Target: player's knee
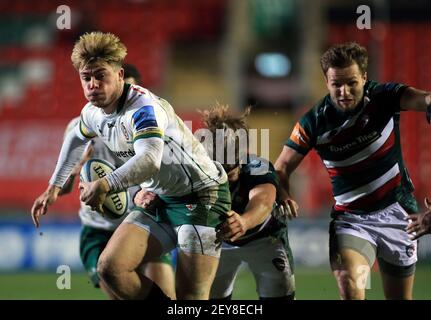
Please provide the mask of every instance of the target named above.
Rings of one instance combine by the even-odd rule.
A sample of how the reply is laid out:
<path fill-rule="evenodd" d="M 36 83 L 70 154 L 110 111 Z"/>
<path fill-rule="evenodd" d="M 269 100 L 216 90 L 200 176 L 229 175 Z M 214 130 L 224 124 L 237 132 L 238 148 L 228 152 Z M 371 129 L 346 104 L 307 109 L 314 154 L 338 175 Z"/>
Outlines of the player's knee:
<path fill-rule="evenodd" d="M 346 271 L 340 271 L 335 274 L 339 288 L 340 295 L 343 300 L 361 300 L 365 299 L 365 290 L 362 286 L 358 285 L 358 279 L 351 274 L 350 272 Z"/>
<path fill-rule="evenodd" d="M 104 258 L 100 258 L 97 265 L 97 273 L 102 280 L 107 283 L 113 283 L 115 279 L 118 275 L 120 270 L 116 266 L 115 262 L 111 259 Z"/>
<path fill-rule="evenodd" d="M 177 286 L 177 298 L 180 300 L 207 300 L 209 299 L 209 295 L 210 289 L 206 284 L 194 285 L 189 283 L 189 285 L 182 283 L 182 285 L 181 286 Z"/>

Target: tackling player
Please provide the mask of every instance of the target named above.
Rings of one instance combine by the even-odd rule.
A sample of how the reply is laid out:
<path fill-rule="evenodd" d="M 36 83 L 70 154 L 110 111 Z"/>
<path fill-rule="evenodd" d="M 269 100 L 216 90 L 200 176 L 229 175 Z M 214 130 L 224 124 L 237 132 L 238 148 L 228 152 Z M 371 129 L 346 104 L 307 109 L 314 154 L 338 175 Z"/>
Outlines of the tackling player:
<path fill-rule="evenodd" d="M 204 124 L 213 135 L 217 136 L 217 130 L 223 130 L 225 137 L 225 150 L 229 151 L 229 141 L 236 146 L 234 163 L 224 163 L 223 166 L 228 175 L 232 201 L 232 210 L 228 212 L 229 218 L 220 226 L 219 237 L 223 240 L 220 261 L 210 295 L 211 299 L 231 299 L 235 280 L 242 262 L 247 264 L 254 276 L 256 283 L 258 296 L 262 300 L 293 300 L 295 295 L 295 283 L 293 265 L 293 257 L 288 238 L 287 216 L 284 212 L 284 207 L 280 205 L 279 180 L 272 163 L 267 160 L 247 153 L 239 141 L 238 130 L 244 130 L 248 137 L 248 126 L 245 120 L 249 113 L 249 108 L 242 116 L 236 116 L 229 114 L 227 106 L 218 106 L 202 112 Z M 242 150 L 246 156 L 246 161 L 240 157 Z M 215 147 L 212 155 L 216 154 Z"/>

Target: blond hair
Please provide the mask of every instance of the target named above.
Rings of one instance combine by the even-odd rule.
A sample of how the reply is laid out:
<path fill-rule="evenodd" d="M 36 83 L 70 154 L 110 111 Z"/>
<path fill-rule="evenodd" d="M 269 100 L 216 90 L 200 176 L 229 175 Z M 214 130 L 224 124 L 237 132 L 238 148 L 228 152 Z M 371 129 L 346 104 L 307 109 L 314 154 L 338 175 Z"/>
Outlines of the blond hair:
<path fill-rule="evenodd" d="M 199 111 L 202 117 L 203 124 L 213 134 L 213 138 L 217 136 L 217 131 L 221 129 L 223 133 L 224 141 L 224 159 L 228 159 L 228 153 L 233 150 L 234 163 L 222 163 L 222 164 L 227 173 L 242 163 L 246 163 L 249 143 L 247 119 L 252 107 L 247 107 L 243 113 L 235 115 L 229 112 L 229 105 L 217 105 L 203 111 Z M 214 160 L 216 156 L 217 146 L 213 139 L 212 150 L 208 150 L 213 156 Z"/>
<path fill-rule="evenodd" d="M 199 111 L 202 117 L 203 124 L 211 131 L 215 131 L 217 129 L 225 129 L 229 128 L 234 130 L 239 129 L 244 129 L 248 131 L 248 127 L 246 119 L 250 113 L 252 107 L 247 107 L 244 113 L 238 115 L 234 115 L 229 112 L 229 106 L 217 104 L 218 105 L 214 106 L 207 110 Z"/>
<path fill-rule="evenodd" d="M 78 70 L 90 63 L 98 61 L 106 62 L 112 66 L 121 67 L 127 53 L 127 49 L 117 36 L 111 33 L 93 32 L 90 33 L 86 33 L 80 37 L 78 41 L 75 44 L 71 56 L 71 60 L 75 69 Z"/>

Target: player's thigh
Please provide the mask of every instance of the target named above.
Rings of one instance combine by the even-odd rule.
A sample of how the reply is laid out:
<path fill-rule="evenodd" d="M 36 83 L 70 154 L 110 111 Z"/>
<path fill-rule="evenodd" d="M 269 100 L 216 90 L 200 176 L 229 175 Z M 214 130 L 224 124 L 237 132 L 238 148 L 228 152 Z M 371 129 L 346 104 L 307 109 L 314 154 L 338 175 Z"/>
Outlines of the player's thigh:
<path fill-rule="evenodd" d="M 225 298 L 230 297 L 232 293 L 235 280 L 240 266 L 242 261 L 241 258 L 241 247 L 235 247 L 228 245 L 224 243 L 222 247 L 219 263 L 213 283 L 211 287 L 210 296 L 211 299 L 221 299 Z"/>
<path fill-rule="evenodd" d="M 175 235 L 173 229 L 169 226 L 158 223 L 140 211 L 132 211 L 115 231 L 108 243 L 99 260 L 99 264 L 108 262 L 115 265 L 116 269 L 131 271 L 137 269 L 143 262 L 148 261 L 160 256 L 163 252 L 171 250 L 175 245 Z"/>
<path fill-rule="evenodd" d="M 178 250 L 176 278 L 177 284 L 177 295 L 178 299 L 186 299 L 191 298 L 208 299 L 211 285 L 213 281 L 218 266 L 221 248 L 217 243 L 216 228 L 198 225 L 182 225 L 176 228 L 178 237 Z"/>
<path fill-rule="evenodd" d="M 293 272 L 293 267 L 289 258 L 289 252 L 281 240 L 270 237 L 265 237 L 248 243 L 243 249 L 248 254 L 244 258 L 253 274 L 256 280 L 257 290 L 259 297 L 263 299 L 270 298 L 286 298 L 294 296 L 295 288 L 295 280 Z"/>
<path fill-rule="evenodd" d="M 99 278 L 97 274 L 97 265 L 99 257 L 109 240 L 112 235 L 113 231 L 109 231 L 95 228 L 87 226 L 83 226 L 80 236 L 80 254 L 81 260 L 89 276 L 92 283 L 95 287 L 99 287 Z"/>
<path fill-rule="evenodd" d="M 372 236 L 367 231 L 362 228 L 360 224 L 344 222 L 333 220 L 330 225 L 329 232 L 329 256 L 332 270 L 348 270 L 352 269 L 354 275 L 356 273 L 356 269 L 371 267 L 374 263 L 377 250 L 376 245 L 372 240 Z"/>
<path fill-rule="evenodd" d="M 209 256 L 201 254 L 186 252 L 179 250 L 178 255 L 178 261 L 176 275 L 176 290 L 178 299 L 208 299 L 210 291 L 218 265 L 219 258 L 213 256 Z"/>
<path fill-rule="evenodd" d="M 414 283 L 415 263 L 407 266 L 399 266 L 390 264 L 386 262 L 382 259 L 379 259 L 379 267 L 381 275 L 383 286 L 384 291 L 386 299 L 401 300 L 409 300 L 413 299 L 413 287 Z"/>
<path fill-rule="evenodd" d="M 369 241 L 362 238 L 346 234 L 339 234 L 335 237 L 331 234 L 330 241 L 330 258 L 331 268 L 336 279 L 340 294 L 343 299 L 365 299 L 365 292 L 371 267 L 375 260 L 375 247 Z"/>

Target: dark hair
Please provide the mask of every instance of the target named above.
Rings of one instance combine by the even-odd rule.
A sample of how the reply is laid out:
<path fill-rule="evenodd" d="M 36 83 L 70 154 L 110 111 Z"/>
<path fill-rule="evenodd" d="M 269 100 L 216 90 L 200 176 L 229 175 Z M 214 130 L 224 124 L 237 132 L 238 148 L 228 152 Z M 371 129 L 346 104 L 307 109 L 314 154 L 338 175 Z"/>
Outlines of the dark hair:
<path fill-rule="evenodd" d="M 138 70 L 135 66 L 131 64 L 126 63 L 123 65 L 124 73 L 124 77 L 125 79 L 130 77 L 134 78 L 136 82 L 138 85 L 141 84 L 141 76 Z"/>
<path fill-rule="evenodd" d="M 367 71 L 368 61 L 368 54 L 366 48 L 361 46 L 357 43 L 353 42 L 349 42 L 345 43 L 339 44 L 328 49 L 322 56 L 320 61 L 322 70 L 326 77 L 327 70 L 332 67 L 337 68 L 345 68 L 350 66 L 355 63 L 357 64 L 362 74 L 363 74 Z"/>

